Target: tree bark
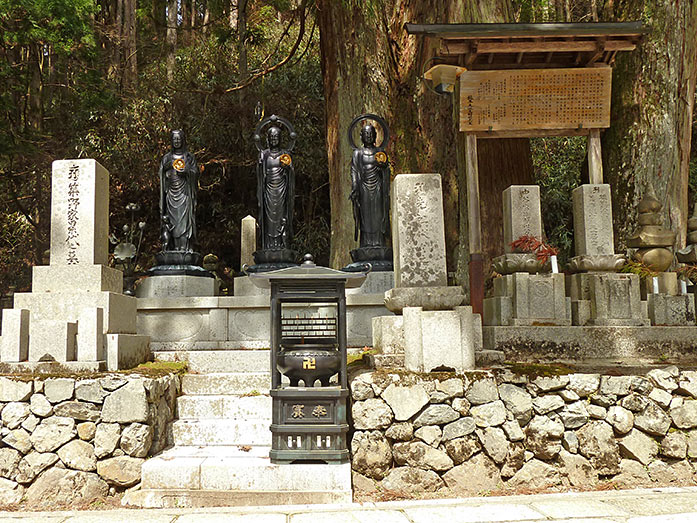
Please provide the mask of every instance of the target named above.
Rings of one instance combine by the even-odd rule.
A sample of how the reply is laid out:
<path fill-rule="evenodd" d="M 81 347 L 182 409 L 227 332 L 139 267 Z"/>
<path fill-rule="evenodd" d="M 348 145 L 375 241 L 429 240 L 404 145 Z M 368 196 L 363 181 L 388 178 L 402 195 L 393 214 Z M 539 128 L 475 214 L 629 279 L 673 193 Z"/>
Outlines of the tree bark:
<path fill-rule="evenodd" d="M 124 40 L 125 67 L 124 72 L 124 85 L 133 90 L 137 85 L 138 68 L 137 63 L 136 6 L 136 0 L 124 0 L 124 31 L 125 35 Z"/>
<path fill-rule="evenodd" d="M 167 10 L 167 29 L 166 33 L 167 49 L 167 78 L 168 82 L 172 82 L 174 77 L 175 61 L 177 42 L 177 0 L 169 0 Z"/>
<path fill-rule="evenodd" d="M 697 2 L 658 2 L 654 0 L 614 1 L 614 11 L 617 21 L 642 19 L 649 32 L 634 52 L 619 54 L 613 74 L 612 125 L 603 138 L 605 180 L 612 185 L 615 244 L 620 251 L 624 249 L 626 236 L 637 227 L 637 205 L 643 195 L 647 181 L 651 182 L 663 207 L 664 225 L 677 233 L 676 247 L 685 246 L 688 211 L 688 182 L 692 119 L 697 73 Z"/>
<path fill-rule="evenodd" d="M 508 0 L 463 0 L 433 3 L 423 0 L 399 0 L 374 10 L 332 0 L 318 0 L 318 19 L 325 98 L 331 210 L 331 266 L 340 267 L 349 262 L 349 251 L 354 247 L 352 210 L 348 197 L 350 190 L 349 163 L 351 150 L 345 135 L 351 120 L 361 113 L 372 112 L 383 116 L 390 126 L 392 138 L 388 150 L 394 176 L 401 173 L 436 172 L 442 175 L 443 186 L 448 270 L 455 271 L 458 283 L 467 285 L 466 270 L 468 260 L 466 187 L 459 178 L 458 159 L 461 152 L 451 96 L 440 96 L 425 88 L 421 77 L 430 64 L 434 42 L 407 34 L 403 27 L 406 22 L 431 23 L 503 22 L 513 19 Z M 482 209 L 494 206 L 501 212 L 501 191 L 514 180 L 531 184 L 529 141 L 525 139 L 502 144 L 497 140 L 488 140 L 480 154 L 480 184 L 489 188 L 494 178 L 501 189 L 496 188 L 492 194 L 482 192 Z M 488 251 L 499 253 L 504 249 L 500 241 L 493 243 L 502 223 L 499 217 L 498 222 L 483 221 Z M 502 149 L 513 156 L 502 159 Z M 486 220 L 495 219 L 487 212 Z"/>
<path fill-rule="evenodd" d="M 247 22 L 247 12 L 248 0 L 238 0 L 237 5 L 237 36 L 238 40 L 237 44 L 238 48 L 238 65 L 240 80 L 241 83 L 248 78 L 248 62 L 246 44 Z"/>

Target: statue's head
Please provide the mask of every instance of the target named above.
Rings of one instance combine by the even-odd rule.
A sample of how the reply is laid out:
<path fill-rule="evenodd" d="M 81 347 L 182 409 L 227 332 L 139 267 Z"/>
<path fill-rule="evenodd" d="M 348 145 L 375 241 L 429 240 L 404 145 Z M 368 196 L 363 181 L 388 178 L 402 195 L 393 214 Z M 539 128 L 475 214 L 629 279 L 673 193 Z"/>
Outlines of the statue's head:
<path fill-rule="evenodd" d="M 370 124 L 367 124 L 362 127 L 361 132 L 361 140 L 365 146 L 374 146 L 376 139 L 376 131 L 374 126 Z"/>
<path fill-rule="evenodd" d="M 276 148 L 280 145 L 281 139 L 281 134 L 282 132 L 280 128 L 276 126 L 271 126 L 267 131 L 267 140 L 269 148 Z"/>
<path fill-rule="evenodd" d="M 186 144 L 185 138 L 184 134 L 182 130 L 173 130 L 171 134 L 171 142 L 173 150 L 180 150 L 185 148 Z"/>

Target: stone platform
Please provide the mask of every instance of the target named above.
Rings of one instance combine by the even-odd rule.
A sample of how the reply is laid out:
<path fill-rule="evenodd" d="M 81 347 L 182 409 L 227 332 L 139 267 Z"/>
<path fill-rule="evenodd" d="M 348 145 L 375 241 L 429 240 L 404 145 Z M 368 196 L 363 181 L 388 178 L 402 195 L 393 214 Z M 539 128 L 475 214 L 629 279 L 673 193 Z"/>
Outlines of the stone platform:
<path fill-rule="evenodd" d="M 269 348 L 270 317 L 268 296 L 223 296 L 217 297 L 161 298 L 138 298 L 137 333 L 150 336 L 152 351 L 186 351 L 220 349 Z M 368 294 L 347 295 L 347 335 L 349 347 L 360 347 L 372 345 L 371 321 L 374 316 L 383 316 L 392 314 L 383 306 L 384 299 L 382 295 Z M 305 307 L 298 305 L 296 313 L 309 315 L 318 311 L 317 307 Z"/>
<path fill-rule="evenodd" d="M 653 326 L 643 327 L 615 326 L 611 327 L 579 326 L 566 327 L 548 326 L 513 327 L 505 326 L 483 326 L 483 349 L 488 350 L 501 351 L 506 361 L 570 362 L 575 363 L 592 360 L 619 361 L 625 364 L 634 364 L 659 363 L 663 361 L 690 364 L 697 363 L 697 327 L 668 327 Z"/>

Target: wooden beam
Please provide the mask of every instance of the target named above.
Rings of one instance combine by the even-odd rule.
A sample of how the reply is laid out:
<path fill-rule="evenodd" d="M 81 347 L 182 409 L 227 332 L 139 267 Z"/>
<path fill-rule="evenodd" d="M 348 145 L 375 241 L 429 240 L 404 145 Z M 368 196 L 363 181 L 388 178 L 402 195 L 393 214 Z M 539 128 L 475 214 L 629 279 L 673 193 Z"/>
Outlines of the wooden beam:
<path fill-rule="evenodd" d="M 501 42 L 483 41 L 479 43 L 478 52 L 485 53 L 517 53 L 522 52 L 526 53 L 537 52 L 594 52 L 598 49 L 597 40 L 575 40 L 553 41 L 545 41 L 519 42 Z M 446 56 L 469 53 L 471 45 L 469 41 L 447 40 L 442 38 L 439 53 Z M 605 49 L 609 51 L 631 51 L 636 48 L 636 44 L 628 40 L 607 40 Z"/>
<path fill-rule="evenodd" d="M 595 63 L 604 53 L 606 49 L 605 44 L 607 43 L 603 41 L 598 41 L 596 49 L 594 53 L 590 57 L 586 65 L 589 66 Z"/>
<path fill-rule="evenodd" d="M 481 224 L 477 148 L 477 139 L 475 135 L 465 134 L 465 160 L 467 187 L 467 197 L 470 262 L 469 266 L 470 286 L 470 303 L 475 313 L 481 314 L 483 310 L 484 287 L 482 250 L 481 241 Z"/>
<path fill-rule="evenodd" d="M 589 133 L 589 129 L 585 129 L 551 129 L 541 130 L 543 129 L 521 130 L 491 131 L 478 131 L 472 132 L 478 139 L 499 138 L 526 138 L 539 137 L 562 136 L 587 136 Z"/>
<path fill-rule="evenodd" d="M 589 180 L 591 184 L 603 184 L 602 156 L 601 151 L 600 129 L 591 129 L 587 141 L 587 152 L 589 176 Z"/>

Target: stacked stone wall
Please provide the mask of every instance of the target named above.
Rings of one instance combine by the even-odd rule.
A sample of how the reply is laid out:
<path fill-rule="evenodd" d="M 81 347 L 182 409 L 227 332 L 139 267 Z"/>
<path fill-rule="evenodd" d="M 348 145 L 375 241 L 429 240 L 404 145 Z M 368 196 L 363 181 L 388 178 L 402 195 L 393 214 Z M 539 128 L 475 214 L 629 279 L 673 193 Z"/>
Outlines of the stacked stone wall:
<path fill-rule="evenodd" d="M 113 374 L 89 379 L 62 377 L 27 379 L 0 377 L 0 504 L 14 504 L 24 499 L 34 504 L 59 500 L 65 502 L 94 499 L 140 483 L 142 462 L 166 446 L 168 425 L 174 417 L 177 397 L 181 391 L 180 378 L 175 375 L 153 378 L 136 375 Z"/>
<path fill-rule="evenodd" d="M 518 375 L 509 370 L 472 372 L 465 375 L 422 375 L 385 371 L 364 372 L 351 379 L 353 433 L 351 441 L 353 478 L 365 485 L 363 476 L 379 482 L 378 488 L 389 491 L 434 492 L 443 489 L 475 495 L 503 488 L 536 489 L 555 487 L 592 488 L 608 480 L 618 487 L 627 487 L 695 483 L 697 456 L 697 371 L 682 371 L 672 366 L 650 371 L 643 376 L 614 376 L 582 373 L 540 377 Z"/>

